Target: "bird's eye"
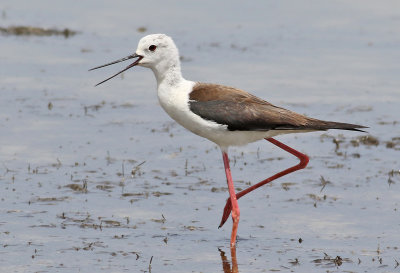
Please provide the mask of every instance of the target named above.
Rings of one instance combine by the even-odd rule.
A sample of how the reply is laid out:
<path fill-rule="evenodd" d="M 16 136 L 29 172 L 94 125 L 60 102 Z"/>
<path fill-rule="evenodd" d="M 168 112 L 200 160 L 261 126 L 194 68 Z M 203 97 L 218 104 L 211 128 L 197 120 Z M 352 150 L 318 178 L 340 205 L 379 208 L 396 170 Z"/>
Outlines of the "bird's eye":
<path fill-rule="evenodd" d="M 153 52 L 156 50 L 157 46 L 155 45 L 150 45 L 148 49 Z"/>

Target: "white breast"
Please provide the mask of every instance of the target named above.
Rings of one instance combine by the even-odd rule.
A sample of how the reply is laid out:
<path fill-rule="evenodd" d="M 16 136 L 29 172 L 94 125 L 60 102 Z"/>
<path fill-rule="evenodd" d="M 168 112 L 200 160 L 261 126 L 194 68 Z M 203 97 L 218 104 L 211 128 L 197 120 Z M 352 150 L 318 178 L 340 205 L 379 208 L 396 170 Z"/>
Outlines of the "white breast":
<path fill-rule="evenodd" d="M 160 85 L 158 89 L 158 95 L 159 101 L 164 110 L 176 121 L 181 125 L 194 133 L 204 137 L 208 138 L 209 135 L 202 133 L 211 130 L 225 130 L 224 126 L 219 125 L 214 122 L 207 121 L 190 111 L 189 106 L 189 94 L 195 84 L 195 82 L 183 80 L 179 85 L 173 87 Z"/>

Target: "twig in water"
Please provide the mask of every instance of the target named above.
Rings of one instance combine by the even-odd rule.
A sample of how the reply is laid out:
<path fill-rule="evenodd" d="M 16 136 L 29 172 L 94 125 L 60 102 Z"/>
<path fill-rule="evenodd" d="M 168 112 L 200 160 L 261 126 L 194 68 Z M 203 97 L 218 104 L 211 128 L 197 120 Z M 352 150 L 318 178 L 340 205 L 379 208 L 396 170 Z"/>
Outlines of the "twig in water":
<path fill-rule="evenodd" d="M 136 172 L 140 170 L 140 166 L 144 164 L 146 161 L 144 161 L 142 162 L 133 168 L 131 172 L 131 176 L 134 177 L 136 173 Z"/>
<path fill-rule="evenodd" d="M 321 175 L 320 179 L 322 187 L 320 191 L 321 192 L 322 192 L 326 185 L 332 182 L 329 182 L 331 181 L 325 180 L 325 178 Z"/>
<path fill-rule="evenodd" d="M 153 258 L 153 257 L 152 255 L 149 263 L 149 273 L 151 273 L 151 266 Z"/>

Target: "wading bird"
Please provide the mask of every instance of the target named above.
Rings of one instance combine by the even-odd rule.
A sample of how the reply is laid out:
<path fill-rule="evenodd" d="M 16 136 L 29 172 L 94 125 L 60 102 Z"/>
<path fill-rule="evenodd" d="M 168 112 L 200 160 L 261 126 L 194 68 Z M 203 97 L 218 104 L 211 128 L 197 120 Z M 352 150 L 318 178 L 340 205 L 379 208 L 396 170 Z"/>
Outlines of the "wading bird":
<path fill-rule="evenodd" d="M 93 70 L 135 58 L 135 61 L 119 72 L 96 85 L 101 84 L 135 66 L 142 66 L 152 69 L 157 80 L 158 98 L 163 109 L 178 123 L 192 132 L 216 143 L 221 148 L 230 197 L 228 198 L 219 228 L 225 223 L 231 212 L 233 222 L 230 245 L 235 246 L 240 213 L 237 199 L 263 185 L 282 176 L 306 167 L 309 160 L 308 156 L 299 152 L 272 138 L 281 134 L 323 131 L 330 129 L 338 129 L 364 132 L 359 128 L 367 128 L 365 126 L 314 119 L 276 106 L 249 93 L 235 88 L 221 85 L 195 82 L 184 79 L 182 75 L 178 49 L 172 39 L 164 34 L 154 34 L 143 37 L 139 42 L 137 49 L 133 54 L 113 62 L 90 69 Z M 299 159 L 300 163 L 274 175 L 236 194 L 229 165 L 228 147 L 243 145 L 264 139 L 292 154 Z"/>

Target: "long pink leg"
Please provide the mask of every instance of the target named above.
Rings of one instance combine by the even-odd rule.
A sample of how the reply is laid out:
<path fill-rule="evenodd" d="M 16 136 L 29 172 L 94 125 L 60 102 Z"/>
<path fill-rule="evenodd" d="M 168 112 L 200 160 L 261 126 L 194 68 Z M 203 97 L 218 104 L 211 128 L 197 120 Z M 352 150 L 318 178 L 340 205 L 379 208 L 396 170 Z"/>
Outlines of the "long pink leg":
<path fill-rule="evenodd" d="M 230 212 L 232 211 L 232 218 L 233 222 L 230 245 L 232 249 L 235 245 L 237 232 L 239 220 L 240 218 L 240 212 L 238 204 L 234 186 L 231 174 L 227 152 L 223 151 L 222 151 L 225 170 L 227 181 L 230 196 L 229 200 Z M 229 217 L 229 213 L 228 215 L 227 219 Z"/>
<path fill-rule="evenodd" d="M 278 173 L 252 186 L 236 194 L 235 199 L 236 203 L 239 198 L 256 189 L 276 179 L 293 172 L 302 169 L 306 167 L 309 161 L 308 156 L 272 138 L 265 139 L 266 140 L 281 148 L 297 157 L 300 161 L 298 164 L 292 167 Z M 231 194 L 226 203 L 221 221 L 219 228 L 222 227 L 228 218 L 232 209 L 232 206 L 230 200 L 233 196 Z"/>

